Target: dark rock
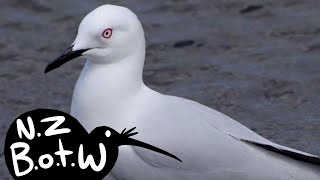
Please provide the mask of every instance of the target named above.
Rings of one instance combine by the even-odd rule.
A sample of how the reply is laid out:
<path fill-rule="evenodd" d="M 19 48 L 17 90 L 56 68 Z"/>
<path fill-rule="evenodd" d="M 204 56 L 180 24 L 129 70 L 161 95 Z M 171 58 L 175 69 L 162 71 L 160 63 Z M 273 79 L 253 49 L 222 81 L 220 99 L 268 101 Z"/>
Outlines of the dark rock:
<path fill-rule="evenodd" d="M 193 45 L 195 43 L 194 40 L 181 40 L 183 41 L 179 41 L 174 44 L 173 47 L 177 48 L 181 48 Z"/>
<path fill-rule="evenodd" d="M 263 5 L 248 5 L 248 6 L 240 10 L 241 15 L 242 14 L 251 13 L 251 12 L 259 10 L 263 8 Z"/>

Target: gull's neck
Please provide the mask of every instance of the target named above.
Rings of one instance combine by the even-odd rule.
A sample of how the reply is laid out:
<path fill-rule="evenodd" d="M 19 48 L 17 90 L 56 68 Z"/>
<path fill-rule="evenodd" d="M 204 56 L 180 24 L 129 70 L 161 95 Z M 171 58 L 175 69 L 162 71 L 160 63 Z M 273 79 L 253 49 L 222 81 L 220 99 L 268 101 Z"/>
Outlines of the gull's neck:
<path fill-rule="evenodd" d="M 143 69 L 144 55 L 140 55 L 143 53 L 138 53 L 127 57 L 117 62 L 113 62 L 112 64 L 108 64 L 104 65 L 94 63 L 89 60 L 87 62 L 79 79 L 84 78 L 93 77 L 96 79 L 91 79 L 91 83 L 98 83 L 101 87 L 104 87 L 103 91 L 105 95 L 107 94 L 113 97 L 130 95 L 140 89 L 143 84 L 142 75 Z"/>
<path fill-rule="evenodd" d="M 142 79 L 143 66 L 145 55 L 145 47 L 140 47 L 138 51 L 131 55 L 110 64 L 97 64 L 89 60 L 87 62 L 79 78 L 74 91 L 71 109 L 71 114 L 77 118 L 89 131 L 98 126 L 109 126 L 113 128 L 123 128 L 121 123 L 120 125 L 118 121 L 124 121 L 126 115 L 130 114 L 127 107 L 129 103 L 130 105 L 139 93 L 145 86 Z"/>

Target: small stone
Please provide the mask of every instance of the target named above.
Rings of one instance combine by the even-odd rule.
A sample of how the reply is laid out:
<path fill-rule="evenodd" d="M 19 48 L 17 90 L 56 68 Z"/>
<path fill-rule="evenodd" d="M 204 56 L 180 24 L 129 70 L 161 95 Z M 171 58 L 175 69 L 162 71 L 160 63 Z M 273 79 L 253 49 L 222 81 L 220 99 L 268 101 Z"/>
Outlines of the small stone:
<path fill-rule="evenodd" d="M 263 8 L 263 5 L 248 5 L 248 6 L 240 10 L 241 15 L 242 14 L 251 13 L 251 12 L 259 10 Z"/>
<path fill-rule="evenodd" d="M 176 42 L 173 46 L 176 48 L 183 48 L 184 47 L 193 45 L 195 42 L 194 40 L 184 40 Z"/>

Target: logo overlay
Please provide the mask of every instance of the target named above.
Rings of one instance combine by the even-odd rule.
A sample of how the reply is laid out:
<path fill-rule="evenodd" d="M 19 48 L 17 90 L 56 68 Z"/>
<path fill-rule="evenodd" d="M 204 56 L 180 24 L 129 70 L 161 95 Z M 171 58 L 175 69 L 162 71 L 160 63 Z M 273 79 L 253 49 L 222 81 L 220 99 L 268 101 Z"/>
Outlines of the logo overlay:
<path fill-rule="evenodd" d="M 79 179 L 102 180 L 112 169 L 118 158 L 119 146 L 126 145 L 138 146 L 170 157 L 180 161 L 180 159 L 166 151 L 146 143 L 130 138 L 138 133 L 133 128 L 128 130 L 125 129 L 120 133 L 107 126 L 96 127 L 91 133 L 87 132 L 77 119 L 66 113 L 57 110 L 47 109 L 38 109 L 21 114 L 11 125 L 6 136 L 4 153 L 7 166 L 12 176 L 18 180 L 29 180 L 44 179 L 48 180 Z"/>

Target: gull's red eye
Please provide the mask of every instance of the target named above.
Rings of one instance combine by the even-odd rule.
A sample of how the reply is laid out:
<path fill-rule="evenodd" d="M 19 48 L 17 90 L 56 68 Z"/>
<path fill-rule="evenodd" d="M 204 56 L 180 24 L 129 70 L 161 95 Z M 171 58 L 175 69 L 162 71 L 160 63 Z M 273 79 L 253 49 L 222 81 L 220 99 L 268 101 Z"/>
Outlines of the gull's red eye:
<path fill-rule="evenodd" d="M 105 29 L 102 34 L 102 37 L 107 39 L 111 37 L 112 35 L 112 29 L 110 28 L 106 29 Z"/>

